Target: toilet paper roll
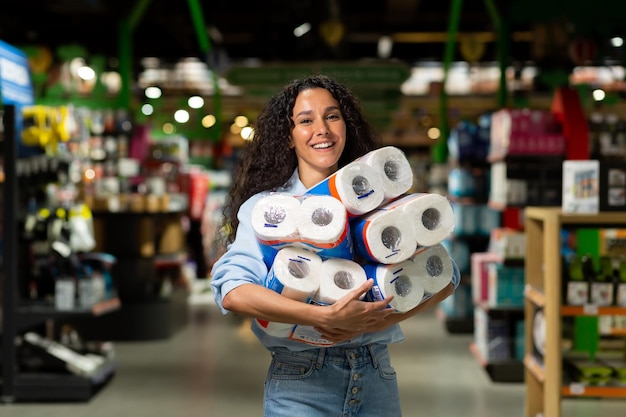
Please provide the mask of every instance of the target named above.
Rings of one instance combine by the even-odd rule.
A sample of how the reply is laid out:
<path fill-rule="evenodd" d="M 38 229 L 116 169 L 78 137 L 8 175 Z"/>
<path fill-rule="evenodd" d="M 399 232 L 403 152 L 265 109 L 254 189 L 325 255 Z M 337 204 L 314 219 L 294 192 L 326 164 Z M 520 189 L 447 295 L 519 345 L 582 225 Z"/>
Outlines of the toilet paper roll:
<path fill-rule="evenodd" d="M 299 242 L 313 250 L 323 257 L 335 257 L 349 259 L 353 258 L 352 242 L 346 208 L 341 202 L 332 196 L 322 195 L 306 195 L 301 202 L 301 222 L 298 228 Z"/>
<path fill-rule="evenodd" d="M 265 286 L 282 295 L 297 301 L 307 302 L 316 294 L 319 287 L 319 281 L 318 277 L 322 270 L 323 261 L 317 254 L 302 248 L 294 247 L 286 247 L 279 250 L 267 275 L 265 281 Z"/>
<path fill-rule="evenodd" d="M 305 194 L 316 194 L 329 195 L 334 197 L 341 201 L 350 216 L 356 216 L 364 214 L 372 210 L 381 205 L 384 199 L 383 181 L 381 175 L 375 169 L 363 162 L 353 161 L 309 189 Z"/>
<path fill-rule="evenodd" d="M 409 191 L 413 184 L 413 173 L 410 164 L 403 151 L 398 148 L 391 146 L 387 146 L 375 150 L 368 153 L 362 157 L 357 159 L 357 161 L 363 162 L 374 168 L 381 176 L 383 181 L 384 197 L 385 200 L 390 200 L 399 196 Z"/>
<path fill-rule="evenodd" d="M 319 288 L 316 294 L 313 298 L 313 301 L 322 304 L 332 304 L 352 290 L 359 286 L 367 280 L 365 272 L 361 265 L 351 260 L 338 258 L 331 258 L 323 261 L 319 278 Z"/>
<path fill-rule="evenodd" d="M 294 247 L 285 247 L 277 252 L 275 259 L 266 277 L 264 285 L 268 288 L 288 298 L 307 303 L 317 292 L 319 288 L 318 276 L 322 268 L 322 259 L 316 254 L 305 249 Z M 295 324 L 274 322 L 257 319 L 258 324 L 267 334 L 278 337 L 290 337 Z"/>
<path fill-rule="evenodd" d="M 369 301 L 376 301 L 383 300 L 391 296 L 395 297 L 389 302 L 389 306 L 400 312 L 406 312 L 419 305 L 423 298 L 425 292 L 422 280 L 419 276 L 418 268 L 410 259 L 399 263 L 390 265 L 378 264 L 369 264 L 363 265 L 367 278 L 374 278 L 374 285 L 366 294 L 365 299 Z"/>
<path fill-rule="evenodd" d="M 455 217 L 451 204 L 447 198 L 439 194 L 433 193 L 412 193 L 399 198 L 388 204 L 398 205 L 402 207 L 406 224 L 412 226 L 416 241 L 421 246 L 431 246 L 439 243 L 450 235 L 454 229 L 455 223 Z"/>
<path fill-rule="evenodd" d="M 452 260 L 448 252 L 442 244 L 437 244 L 433 246 L 422 248 L 410 258 L 417 268 L 417 273 L 420 278 L 426 294 L 433 294 L 439 292 L 451 282 L 454 272 L 454 268 Z"/>
<path fill-rule="evenodd" d="M 301 222 L 300 213 L 300 208 L 301 202 L 297 197 L 283 193 L 271 193 L 257 201 L 252 210 L 251 222 L 257 239 L 263 244 L 270 245 L 292 240 L 296 239 L 298 235 L 298 227 Z"/>
<path fill-rule="evenodd" d="M 278 251 L 298 239 L 298 226 L 301 222 L 301 214 L 300 201 L 297 197 L 283 193 L 271 193 L 259 200 L 254 206 L 252 211 L 251 220 L 252 225 L 255 235 L 260 246 L 265 264 L 270 268 Z"/>
<path fill-rule="evenodd" d="M 388 264 L 396 263 L 406 260 L 415 253 L 417 246 L 413 228 L 407 226 L 406 215 L 400 210 L 386 210 L 378 209 L 366 215 L 357 218 L 350 222 L 355 255 L 368 262 Z"/>

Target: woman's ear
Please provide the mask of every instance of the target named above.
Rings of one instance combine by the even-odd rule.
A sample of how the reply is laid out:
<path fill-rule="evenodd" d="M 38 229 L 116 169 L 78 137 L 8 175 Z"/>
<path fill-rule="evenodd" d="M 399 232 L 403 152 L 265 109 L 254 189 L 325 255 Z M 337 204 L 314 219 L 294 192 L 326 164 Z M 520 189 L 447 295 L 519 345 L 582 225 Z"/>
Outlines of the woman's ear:
<path fill-rule="evenodd" d="M 289 149 L 294 149 L 295 146 L 291 138 L 288 141 L 288 145 Z"/>

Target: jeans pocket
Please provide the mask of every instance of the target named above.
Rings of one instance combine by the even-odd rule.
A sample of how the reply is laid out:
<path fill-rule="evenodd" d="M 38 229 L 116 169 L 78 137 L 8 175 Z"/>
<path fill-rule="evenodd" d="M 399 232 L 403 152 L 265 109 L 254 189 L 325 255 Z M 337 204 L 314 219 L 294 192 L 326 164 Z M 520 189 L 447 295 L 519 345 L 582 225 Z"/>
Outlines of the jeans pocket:
<path fill-rule="evenodd" d="M 270 378 L 275 379 L 293 379 L 304 378 L 310 375 L 313 372 L 315 361 L 309 358 L 298 356 L 297 354 L 287 353 L 275 353 L 270 366 Z"/>

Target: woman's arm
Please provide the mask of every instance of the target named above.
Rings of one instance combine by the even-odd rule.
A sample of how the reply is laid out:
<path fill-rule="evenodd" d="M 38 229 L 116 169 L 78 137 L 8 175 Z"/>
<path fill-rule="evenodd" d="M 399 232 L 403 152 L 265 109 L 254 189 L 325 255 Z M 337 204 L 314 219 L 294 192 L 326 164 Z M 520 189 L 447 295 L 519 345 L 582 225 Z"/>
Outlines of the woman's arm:
<path fill-rule="evenodd" d="M 373 280 L 369 280 L 333 304 L 323 306 L 292 300 L 262 286 L 254 284 L 243 284 L 230 291 L 223 299 L 223 307 L 227 310 L 246 316 L 264 320 L 313 326 L 320 329 L 334 332 L 333 340 L 339 337 L 343 340 L 365 332 L 372 326 L 381 326 L 394 313 L 393 309 L 387 308 L 388 300 L 373 302 L 360 301 L 361 296 L 373 285 Z"/>

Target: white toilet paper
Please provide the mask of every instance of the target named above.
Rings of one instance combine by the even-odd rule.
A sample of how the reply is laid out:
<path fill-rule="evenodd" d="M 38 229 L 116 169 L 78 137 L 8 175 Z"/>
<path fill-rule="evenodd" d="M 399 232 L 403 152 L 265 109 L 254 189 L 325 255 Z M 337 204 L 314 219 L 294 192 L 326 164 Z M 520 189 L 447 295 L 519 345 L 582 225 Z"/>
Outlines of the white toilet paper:
<path fill-rule="evenodd" d="M 301 222 L 298 227 L 299 241 L 304 246 L 309 247 L 323 257 L 353 258 L 352 241 L 349 231 L 348 215 L 345 206 L 334 197 L 326 195 L 307 195 L 302 198 L 301 205 Z"/>
<path fill-rule="evenodd" d="M 412 226 L 417 243 L 421 246 L 431 246 L 440 242 L 449 236 L 453 232 L 455 224 L 455 218 L 452 206 L 448 199 L 440 194 L 432 193 L 413 193 L 398 198 L 387 205 L 392 205 L 401 206 L 404 213 L 405 224 Z"/>
<path fill-rule="evenodd" d="M 315 194 L 330 195 L 341 201 L 350 216 L 357 216 L 368 212 L 381 205 L 384 199 L 383 180 L 381 175 L 375 169 L 363 162 L 353 161 L 309 189 L 305 194 Z"/>
<path fill-rule="evenodd" d="M 433 246 L 422 248 L 410 258 L 417 268 L 417 273 L 420 278 L 426 294 L 433 294 L 439 292 L 451 282 L 454 272 L 454 268 L 452 260 L 444 246 L 440 243 Z"/>
<path fill-rule="evenodd" d="M 390 265 L 378 264 L 367 264 L 363 266 L 366 273 L 367 278 L 373 278 L 375 282 L 373 287 L 366 294 L 365 299 L 369 301 L 377 301 L 385 299 L 391 296 L 395 296 L 388 305 L 399 312 L 406 312 L 419 305 L 423 298 L 425 293 L 422 280 L 419 276 L 418 269 L 414 263 L 409 259 L 399 263 Z"/>
<path fill-rule="evenodd" d="M 352 290 L 359 286 L 367 280 L 365 272 L 361 265 L 351 260 L 338 258 L 330 258 L 322 262 L 321 271 L 319 275 L 319 288 L 316 294 L 312 300 L 321 304 L 332 304 Z"/>
<path fill-rule="evenodd" d="M 265 282 L 265 286 L 282 295 L 295 300 L 306 302 L 316 293 L 319 287 L 319 282 L 318 275 L 321 273 L 323 261 L 317 254 L 302 248 L 294 247 L 286 247 L 278 251 L 271 268 L 268 272 Z"/>
<path fill-rule="evenodd" d="M 322 269 L 322 259 L 316 254 L 303 248 L 291 247 L 285 247 L 277 252 L 275 259 L 267 275 L 265 282 L 266 287 L 284 296 L 297 301 L 308 302 L 317 292 L 319 288 L 319 281 L 318 277 Z M 279 337 L 290 337 L 294 324 L 271 322 L 264 320 L 256 320 L 261 328 L 268 334 Z"/>
<path fill-rule="evenodd" d="M 400 210 L 393 210 L 377 209 L 370 213 L 353 220 L 350 225 L 353 238 L 353 246 L 356 255 L 367 262 L 389 264 L 396 263 L 406 260 L 415 253 L 417 246 L 413 228 L 407 226 L 406 215 Z"/>
<path fill-rule="evenodd" d="M 413 184 L 413 173 L 410 164 L 403 151 L 398 148 L 391 146 L 386 146 L 370 152 L 356 160 L 366 163 L 380 173 L 383 181 L 384 196 L 385 200 L 390 200 L 399 196 L 409 191 Z"/>
<path fill-rule="evenodd" d="M 251 222 L 257 239 L 263 244 L 270 245 L 296 239 L 298 234 L 298 227 L 301 222 L 300 213 L 300 201 L 297 197 L 283 193 L 271 193 L 257 201 L 253 208 Z"/>

